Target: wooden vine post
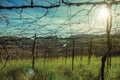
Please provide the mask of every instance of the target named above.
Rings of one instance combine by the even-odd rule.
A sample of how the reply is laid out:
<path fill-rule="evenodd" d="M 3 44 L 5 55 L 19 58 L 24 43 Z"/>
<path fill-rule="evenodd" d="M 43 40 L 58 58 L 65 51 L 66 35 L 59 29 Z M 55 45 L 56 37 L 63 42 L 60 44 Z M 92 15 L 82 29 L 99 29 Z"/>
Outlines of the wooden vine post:
<path fill-rule="evenodd" d="M 72 38 L 72 70 L 74 70 L 74 61 L 75 49 L 75 40 L 76 39 Z"/>
<path fill-rule="evenodd" d="M 92 46 L 93 42 L 92 44 L 92 39 L 91 37 L 88 43 L 88 63 L 89 65 L 91 61 L 92 51 Z"/>
<path fill-rule="evenodd" d="M 37 40 L 36 35 L 35 33 L 34 39 L 32 51 L 32 68 L 34 69 L 35 62 L 35 58 L 36 48 L 36 38 Z"/>

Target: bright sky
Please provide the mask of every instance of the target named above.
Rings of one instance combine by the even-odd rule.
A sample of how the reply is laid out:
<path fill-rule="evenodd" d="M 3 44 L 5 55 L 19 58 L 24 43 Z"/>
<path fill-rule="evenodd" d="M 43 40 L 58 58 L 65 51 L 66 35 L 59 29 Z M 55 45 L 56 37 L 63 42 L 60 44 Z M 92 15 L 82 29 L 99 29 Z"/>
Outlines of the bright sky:
<path fill-rule="evenodd" d="M 73 6 L 70 7 L 63 4 L 61 4 L 61 6 L 57 8 L 48 9 L 38 8 L 34 8 L 18 9 L 6 10 L 1 9 L 0 12 L 0 36 L 6 35 L 9 36 L 33 36 L 36 32 L 37 34 L 37 36 L 44 36 L 55 35 L 64 37 L 67 36 L 81 34 L 93 34 L 91 33 L 98 34 L 105 33 L 106 29 L 105 27 L 106 25 L 106 20 L 107 14 L 106 7 L 102 5 L 103 6 L 96 6 L 92 8 L 92 6 L 90 5 L 81 6 L 77 7 Z M 0 5 L 5 6 L 15 6 L 30 5 L 30 0 L 0 0 Z M 117 27 L 117 31 L 120 24 L 119 20 L 120 16 L 119 17 L 120 12 L 119 5 L 115 6 L 113 6 L 113 11 L 114 9 L 113 16 L 114 16 L 113 21 L 113 29 Z M 34 5 L 44 5 L 48 6 L 57 2 L 59 1 L 57 0 L 34 0 Z M 77 1 L 81 2 L 90 1 L 88 0 L 75 0 L 77 3 Z M 72 2 L 74 0 L 67 0 Z M 92 1 L 97 1 L 95 0 L 89 0 Z M 89 12 L 90 8 L 92 10 Z M 97 0 L 99 1 L 101 0 Z"/>

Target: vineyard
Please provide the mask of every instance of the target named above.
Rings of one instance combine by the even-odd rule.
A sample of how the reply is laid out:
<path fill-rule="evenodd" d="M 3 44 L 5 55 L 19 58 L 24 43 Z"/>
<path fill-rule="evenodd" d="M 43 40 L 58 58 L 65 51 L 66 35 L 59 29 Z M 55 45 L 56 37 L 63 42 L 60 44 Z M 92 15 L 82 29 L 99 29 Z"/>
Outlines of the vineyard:
<path fill-rule="evenodd" d="M 1 69 L 0 76 L 1 80 L 32 80 L 81 80 L 91 80 L 89 79 L 96 80 L 101 80 L 100 76 L 101 70 L 100 72 L 101 64 L 101 59 L 107 50 L 106 44 L 106 40 L 103 35 L 98 36 L 94 35 L 82 35 L 72 36 L 72 38 L 74 38 L 74 45 L 73 43 L 73 39 L 71 39 L 71 37 L 67 38 L 57 38 L 56 36 L 42 37 L 36 37 L 36 39 L 35 43 L 34 43 L 34 39 L 27 38 L 11 37 L 1 37 L 1 41 L 0 54 L 0 71 Z M 112 41 L 113 48 L 112 55 L 112 63 L 109 70 L 110 71 L 106 70 L 105 77 L 105 79 L 110 80 L 119 80 L 120 76 L 119 72 L 120 62 L 119 63 L 120 57 L 119 58 L 120 50 L 120 45 L 119 36 L 115 37 L 115 34 L 114 37 Z M 34 64 L 33 63 L 33 57 L 32 52 L 33 54 L 33 49 L 34 49 L 35 49 L 34 56 Z M 37 45 L 33 48 L 33 43 Z M 34 69 L 33 70 L 33 65 L 34 67 Z M 106 68 L 108 67 L 107 65 Z"/>
<path fill-rule="evenodd" d="M 119 80 L 120 78 L 120 38 L 120 0 L 63 0 L 0 0 L 0 80 Z"/>

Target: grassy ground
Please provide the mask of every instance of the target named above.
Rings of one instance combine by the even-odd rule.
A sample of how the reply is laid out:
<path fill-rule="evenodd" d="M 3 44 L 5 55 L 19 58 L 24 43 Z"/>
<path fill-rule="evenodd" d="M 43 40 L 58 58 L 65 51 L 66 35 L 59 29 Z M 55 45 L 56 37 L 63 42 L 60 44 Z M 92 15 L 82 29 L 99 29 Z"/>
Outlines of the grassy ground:
<path fill-rule="evenodd" d="M 46 63 L 44 65 L 44 60 L 42 59 L 37 59 L 35 65 L 35 70 L 32 70 L 31 65 L 32 60 L 22 60 L 24 61 L 18 60 L 17 61 L 15 60 L 9 61 L 6 65 L 6 67 L 0 70 L 0 80 L 100 80 L 100 76 L 101 58 L 99 57 L 92 57 L 91 63 L 88 65 L 87 61 L 87 57 L 84 57 L 82 61 L 81 61 L 79 57 L 76 57 L 75 60 L 74 69 L 72 72 L 71 65 L 71 58 L 68 58 L 66 62 L 65 63 L 65 58 L 62 58 L 62 57 L 58 59 L 53 58 L 51 59 L 47 59 Z M 112 65 L 108 72 L 106 69 L 105 74 L 105 80 L 120 80 L 120 57 L 114 57 L 116 58 L 112 58 Z M 4 62 L 3 60 L 0 64 L 0 69 L 3 66 Z"/>

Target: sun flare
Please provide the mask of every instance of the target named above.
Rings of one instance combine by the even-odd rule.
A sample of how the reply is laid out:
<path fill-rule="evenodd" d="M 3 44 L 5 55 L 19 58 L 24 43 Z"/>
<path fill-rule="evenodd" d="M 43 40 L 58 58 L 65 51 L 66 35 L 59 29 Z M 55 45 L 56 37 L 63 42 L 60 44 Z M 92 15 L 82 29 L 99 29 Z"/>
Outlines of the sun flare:
<path fill-rule="evenodd" d="M 105 19 L 109 16 L 109 12 L 107 8 L 105 7 L 101 7 L 98 14 L 98 19 Z"/>

